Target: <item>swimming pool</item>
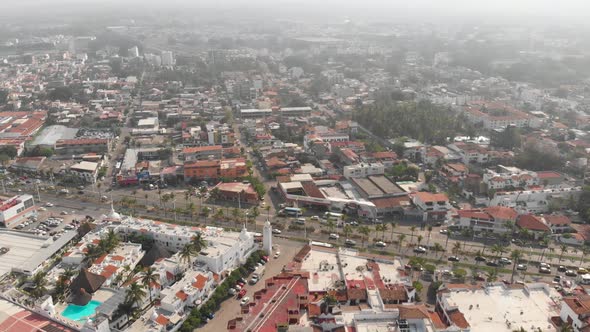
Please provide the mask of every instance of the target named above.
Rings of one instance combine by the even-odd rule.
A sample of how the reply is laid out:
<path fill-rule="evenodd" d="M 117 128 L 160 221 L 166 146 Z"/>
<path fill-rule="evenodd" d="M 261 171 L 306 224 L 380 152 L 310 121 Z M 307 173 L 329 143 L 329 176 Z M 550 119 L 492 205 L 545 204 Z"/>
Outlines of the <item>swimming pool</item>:
<path fill-rule="evenodd" d="M 101 301 L 92 300 L 84 306 L 80 306 L 72 304 L 69 304 L 66 308 L 61 314 L 62 316 L 71 320 L 76 321 L 84 320 L 88 317 L 94 315 L 97 307 L 101 305 Z"/>

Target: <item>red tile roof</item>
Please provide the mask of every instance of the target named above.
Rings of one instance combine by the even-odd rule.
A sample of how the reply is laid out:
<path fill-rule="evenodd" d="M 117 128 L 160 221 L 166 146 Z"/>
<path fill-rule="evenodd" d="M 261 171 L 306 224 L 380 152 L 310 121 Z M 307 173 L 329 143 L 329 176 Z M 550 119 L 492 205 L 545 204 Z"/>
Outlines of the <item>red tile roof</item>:
<path fill-rule="evenodd" d="M 433 202 L 444 201 L 448 201 L 448 198 L 446 194 L 442 193 L 438 193 L 420 192 L 416 192 L 414 195 L 419 198 L 422 202 Z"/>
<path fill-rule="evenodd" d="M 560 225 L 560 226 L 564 225 L 568 225 L 572 223 L 570 218 L 564 215 L 560 215 L 552 214 L 553 215 L 548 215 L 544 216 L 545 219 L 548 224 L 553 225 Z"/>
<path fill-rule="evenodd" d="M 534 215 L 530 214 L 528 215 L 521 215 L 518 219 L 516 224 L 521 228 L 526 229 L 533 231 L 538 231 L 549 232 L 551 231 L 549 227 L 539 218 Z"/>
<path fill-rule="evenodd" d="M 463 313 L 458 310 L 453 310 L 455 311 L 448 312 L 448 315 L 453 324 L 460 328 L 465 329 L 470 327 L 469 323 L 468 323 L 463 314 Z"/>
<path fill-rule="evenodd" d="M 194 287 L 200 290 L 201 290 L 205 287 L 206 283 L 208 280 L 208 278 L 200 274 L 198 276 L 197 274 L 196 281 L 191 285 Z"/>
<path fill-rule="evenodd" d="M 188 294 L 187 294 L 183 291 L 181 290 L 176 293 L 176 297 L 183 301 L 184 301 L 188 298 Z"/>
<path fill-rule="evenodd" d="M 164 316 L 161 314 L 156 318 L 155 322 L 159 324 L 160 325 L 165 326 L 169 323 L 169 319 Z"/>

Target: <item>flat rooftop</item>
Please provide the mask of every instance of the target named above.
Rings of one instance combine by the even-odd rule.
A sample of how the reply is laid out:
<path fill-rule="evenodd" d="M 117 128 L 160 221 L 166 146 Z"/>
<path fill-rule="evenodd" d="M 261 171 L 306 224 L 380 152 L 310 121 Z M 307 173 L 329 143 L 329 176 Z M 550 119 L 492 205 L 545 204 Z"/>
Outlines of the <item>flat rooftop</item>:
<path fill-rule="evenodd" d="M 73 237 L 76 232 L 67 232 L 54 242 L 52 239 L 43 238 L 30 234 L 22 233 L 14 231 L 8 231 L 2 230 L 0 233 L 0 247 L 5 247 L 9 249 L 7 253 L 0 256 L 0 275 L 13 271 L 13 269 L 32 271 L 49 258 L 62 247 L 68 241 Z"/>
<path fill-rule="evenodd" d="M 404 190 L 394 183 L 390 181 L 387 177 L 386 177 L 382 175 L 378 176 L 369 176 L 368 178 L 380 189 L 385 193 L 388 194 L 400 194 L 404 193 Z"/>
<path fill-rule="evenodd" d="M 463 314 L 470 325 L 472 331 L 485 332 L 499 332 L 504 331 L 509 332 L 523 328 L 527 330 L 557 331 L 550 321 L 550 317 L 559 315 L 560 307 L 560 296 L 553 288 L 543 284 L 529 284 L 522 288 L 509 289 L 502 285 L 489 286 L 484 289 L 452 291 L 447 299 L 448 303 L 457 307 Z"/>
<path fill-rule="evenodd" d="M 338 260 L 336 252 L 330 252 L 312 249 L 306 259 L 302 262 L 301 269 L 310 273 L 310 277 L 307 281 L 309 292 L 318 292 L 325 291 L 330 288 L 334 288 L 336 281 L 344 279 L 343 278 L 338 267 Z"/>
<path fill-rule="evenodd" d="M 351 178 L 350 180 L 360 189 L 369 196 L 381 196 L 385 193 L 370 180 L 366 178 Z"/>

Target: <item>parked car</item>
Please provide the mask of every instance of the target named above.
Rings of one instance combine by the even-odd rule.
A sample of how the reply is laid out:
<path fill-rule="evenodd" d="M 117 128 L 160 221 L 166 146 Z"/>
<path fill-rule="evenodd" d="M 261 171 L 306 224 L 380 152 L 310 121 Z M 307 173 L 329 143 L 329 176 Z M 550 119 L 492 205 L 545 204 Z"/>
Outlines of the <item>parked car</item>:
<path fill-rule="evenodd" d="M 356 245 L 356 241 L 350 239 L 346 239 L 345 241 L 345 245 L 349 246 L 351 247 Z"/>
<path fill-rule="evenodd" d="M 580 275 L 587 274 L 590 272 L 585 268 L 581 268 L 583 267 L 579 268 L 577 272 Z"/>
<path fill-rule="evenodd" d="M 276 252 L 273 257 L 276 259 L 279 258 L 280 254 L 280 252 Z"/>
<path fill-rule="evenodd" d="M 494 267 L 498 267 L 499 265 L 500 264 L 496 261 L 487 261 L 486 264 L 488 266 Z"/>
<path fill-rule="evenodd" d="M 243 298 L 247 292 L 247 290 L 245 289 L 241 289 L 238 294 L 238 298 Z"/>
<path fill-rule="evenodd" d="M 272 231 L 273 234 L 280 234 L 282 233 L 281 230 L 274 228 Z"/>
<path fill-rule="evenodd" d="M 523 264 L 518 264 L 516 268 L 518 270 L 523 271 L 527 270 L 527 265 Z"/>
<path fill-rule="evenodd" d="M 508 265 L 512 264 L 512 261 L 510 259 L 503 257 L 501 257 L 498 262 L 503 265 Z"/>
<path fill-rule="evenodd" d="M 253 275 L 249 282 L 249 283 L 253 285 L 256 284 L 259 280 L 259 276 L 257 275 Z"/>
<path fill-rule="evenodd" d="M 455 256 L 450 256 L 448 259 L 448 261 L 458 262 L 460 261 L 459 257 Z"/>
<path fill-rule="evenodd" d="M 335 240 L 339 239 L 339 235 L 335 233 L 331 233 L 329 236 L 329 239 L 333 239 Z"/>
<path fill-rule="evenodd" d="M 427 249 L 425 247 L 419 246 L 413 249 L 414 252 L 419 254 L 426 253 Z"/>
<path fill-rule="evenodd" d="M 565 266 L 561 265 L 557 268 L 558 273 L 559 272 L 565 272 L 567 269 Z"/>
<path fill-rule="evenodd" d="M 441 234 L 448 234 L 448 230 L 446 229 L 442 229 L 438 232 Z"/>
<path fill-rule="evenodd" d="M 541 266 L 539 269 L 539 273 L 548 274 L 552 273 L 551 272 L 551 269 L 546 267 Z"/>
<path fill-rule="evenodd" d="M 475 261 L 481 262 L 485 262 L 488 260 L 485 257 L 481 256 L 476 256 L 475 259 Z"/>
<path fill-rule="evenodd" d="M 263 261 L 268 262 L 270 258 L 268 257 L 270 256 L 265 256 L 267 255 L 263 256 L 262 255 L 262 260 L 265 260 Z"/>
<path fill-rule="evenodd" d="M 247 296 L 246 296 L 242 298 L 240 304 L 242 306 L 243 306 L 249 303 L 250 302 L 250 298 Z"/>
<path fill-rule="evenodd" d="M 577 272 L 573 270 L 566 270 L 565 273 L 565 275 L 571 277 L 575 277 L 577 276 Z"/>
<path fill-rule="evenodd" d="M 379 241 L 375 243 L 376 248 L 377 247 L 381 247 L 382 248 L 387 246 L 387 244 L 386 243 L 382 241 Z"/>
<path fill-rule="evenodd" d="M 310 220 L 312 220 L 316 221 L 320 220 L 320 217 L 316 215 L 315 215 L 311 217 L 310 216 Z"/>
<path fill-rule="evenodd" d="M 47 202 L 46 205 L 48 207 L 52 207 L 55 205 L 53 203 L 49 202 Z"/>

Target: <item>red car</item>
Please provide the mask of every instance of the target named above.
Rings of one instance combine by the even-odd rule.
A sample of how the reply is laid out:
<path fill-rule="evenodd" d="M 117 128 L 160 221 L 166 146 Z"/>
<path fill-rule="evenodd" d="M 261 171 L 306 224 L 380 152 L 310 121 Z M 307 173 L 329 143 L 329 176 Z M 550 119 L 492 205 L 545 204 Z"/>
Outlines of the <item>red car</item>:
<path fill-rule="evenodd" d="M 270 261 L 269 260 L 269 256 L 262 256 L 262 259 L 266 262 Z"/>
<path fill-rule="evenodd" d="M 238 296 L 239 299 L 243 297 L 247 292 L 247 290 L 245 289 L 241 289 L 237 296 Z"/>
<path fill-rule="evenodd" d="M 237 284 L 241 287 L 242 287 L 246 284 L 240 281 L 238 281 Z"/>

